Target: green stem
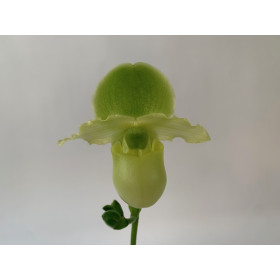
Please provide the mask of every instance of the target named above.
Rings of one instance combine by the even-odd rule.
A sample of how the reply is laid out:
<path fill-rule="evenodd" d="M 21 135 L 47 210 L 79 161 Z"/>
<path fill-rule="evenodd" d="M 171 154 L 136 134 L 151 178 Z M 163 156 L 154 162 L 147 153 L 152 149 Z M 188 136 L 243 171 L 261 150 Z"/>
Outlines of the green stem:
<path fill-rule="evenodd" d="M 131 240 L 130 245 L 136 245 L 137 233 L 138 226 L 139 216 L 133 224 L 132 223 L 131 232 Z"/>
<path fill-rule="evenodd" d="M 129 208 L 131 213 L 131 217 L 136 217 L 136 220 L 132 223 L 131 232 L 131 238 L 130 245 L 136 245 L 137 233 L 138 228 L 139 214 L 141 210 L 141 209 L 131 207 L 130 205 Z"/>

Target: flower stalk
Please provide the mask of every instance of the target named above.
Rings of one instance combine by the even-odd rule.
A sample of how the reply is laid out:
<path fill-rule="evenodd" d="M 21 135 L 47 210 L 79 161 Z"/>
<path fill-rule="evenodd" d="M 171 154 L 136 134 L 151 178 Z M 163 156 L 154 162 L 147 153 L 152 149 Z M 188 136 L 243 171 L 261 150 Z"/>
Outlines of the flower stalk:
<path fill-rule="evenodd" d="M 138 224 L 139 220 L 139 216 L 141 209 L 135 208 L 134 208 L 130 206 L 131 216 L 136 217 L 136 220 L 132 223 L 131 230 L 131 236 L 130 245 L 136 245 L 137 238 Z"/>

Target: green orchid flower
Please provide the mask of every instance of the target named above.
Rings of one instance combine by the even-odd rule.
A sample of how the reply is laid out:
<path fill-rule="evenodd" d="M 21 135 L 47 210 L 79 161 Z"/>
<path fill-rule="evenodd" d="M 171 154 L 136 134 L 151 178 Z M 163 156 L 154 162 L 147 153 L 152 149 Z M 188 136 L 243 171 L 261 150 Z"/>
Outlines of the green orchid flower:
<path fill-rule="evenodd" d="M 112 144 L 111 150 L 113 159 L 113 182 L 119 195 L 128 205 L 138 209 L 149 207 L 156 203 L 164 191 L 166 184 L 166 174 L 164 164 L 164 147 L 161 141 L 171 140 L 179 136 L 189 143 L 200 143 L 210 140 L 209 133 L 199 124 L 192 126 L 187 119 L 174 117 L 174 92 L 169 82 L 162 73 L 150 65 L 143 63 L 121 64 L 109 72 L 98 85 L 92 101 L 96 118 L 81 125 L 78 133 L 57 142 L 62 146 L 67 140 L 82 139 L 91 144 L 103 145 L 108 143 Z"/>

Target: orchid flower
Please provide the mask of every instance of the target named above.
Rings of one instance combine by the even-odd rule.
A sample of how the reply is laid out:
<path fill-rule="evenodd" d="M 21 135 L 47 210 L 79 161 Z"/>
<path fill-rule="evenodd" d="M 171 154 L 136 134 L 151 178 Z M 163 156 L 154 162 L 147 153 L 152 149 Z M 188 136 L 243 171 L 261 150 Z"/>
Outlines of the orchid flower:
<path fill-rule="evenodd" d="M 189 143 L 200 143 L 210 140 L 209 134 L 200 124 L 192 126 L 187 119 L 174 116 L 174 92 L 168 80 L 160 71 L 148 64 L 144 63 L 127 64 L 119 65 L 108 73 L 100 82 L 94 94 L 92 102 L 96 118 L 81 125 L 78 133 L 57 142 L 62 146 L 67 140 L 82 139 L 91 144 L 101 145 L 111 143 L 111 151 L 113 159 L 113 182 L 119 195 L 130 207 L 138 209 L 149 207 L 156 203 L 164 191 L 166 184 L 166 174 L 164 164 L 164 147 L 161 141 L 170 141 L 176 137 L 180 137 Z"/>

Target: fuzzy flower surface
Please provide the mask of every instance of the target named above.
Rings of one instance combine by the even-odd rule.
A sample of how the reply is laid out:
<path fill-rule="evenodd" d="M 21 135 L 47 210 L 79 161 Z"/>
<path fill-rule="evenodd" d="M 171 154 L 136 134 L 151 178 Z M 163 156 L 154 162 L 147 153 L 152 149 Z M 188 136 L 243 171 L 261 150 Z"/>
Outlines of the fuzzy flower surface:
<path fill-rule="evenodd" d="M 164 191 L 166 184 L 166 174 L 164 164 L 164 147 L 161 141 L 171 140 L 177 137 L 183 138 L 187 143 L 200 143 L 210 140 L 208 132 L 199 124 L 192 126 L 187 119 L 174 116 L 174 92 L 168 80 L 160 71 L 148 64 L 139 62 L 134 64 L 122 64 L 111 70 L 100 82 L 93 96 L 92 103 L 96 118 L 81 125 L 78 133 L 58 141 L 58 145 L 63 145 L 67 140 L 82 139 L 91 144 L 101 145 L 111 143 L 111 151 L 113 159 L 113 182 L 120 197 L 129 205 L 136 208 L 142 208 L 149 207 L 156 203 Z"/>

